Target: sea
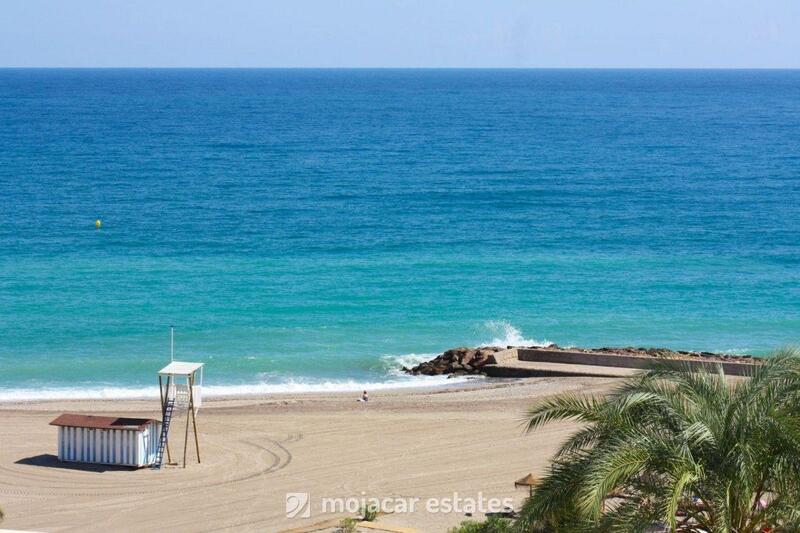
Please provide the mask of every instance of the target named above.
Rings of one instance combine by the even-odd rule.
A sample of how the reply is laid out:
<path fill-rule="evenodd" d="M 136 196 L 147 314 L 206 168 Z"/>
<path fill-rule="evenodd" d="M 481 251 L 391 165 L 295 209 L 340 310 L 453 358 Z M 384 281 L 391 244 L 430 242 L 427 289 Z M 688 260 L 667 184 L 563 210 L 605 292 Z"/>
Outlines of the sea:
<path fill-rule="evenodd" d="M 0 400 L 156 397 L 157 371 L 170 360 L 170 326 L 174 326 L 174 359 L 204 362 L 206 395 L 376 389 L 447 383 L 445 378 L 408 378 L 397 369 L 459 345 L 661 346 L 737 354 L 763 354 L 800 341 L 800 70 L 278 70 L 0 69 Z"/>

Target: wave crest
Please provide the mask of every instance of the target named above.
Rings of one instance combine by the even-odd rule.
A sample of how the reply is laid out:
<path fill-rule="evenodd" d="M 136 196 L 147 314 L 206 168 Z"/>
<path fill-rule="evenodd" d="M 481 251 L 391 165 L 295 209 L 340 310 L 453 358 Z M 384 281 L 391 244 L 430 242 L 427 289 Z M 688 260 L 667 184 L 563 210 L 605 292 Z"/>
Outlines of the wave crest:
<path fill-rule="evenodd" d="M 204 385 L 202 394 L 207 398 L 231 397 L 285 394 L 353 392 L 395 389 L 403 389 L 442 386 L 461 383 L 477 378 L 473 376 L 466 376 L 448 379 L 448 376 L 407 376 L 398 372 L 398 376 L 385 381 L 288 379 L 278 382 L 261 382 L 248 384 L 226 385 Z M 100 387 L 94 388 L 52 388 L 36 389 L 30 388 L 8 389 L 0 391 L 0 403 L 45 400 L 84 400 L 101 399 L 132 400 L 139 399 L 156 401 L 159 396 L 157 387 Z"/>
<path fill-rule="evenodd" d="M 495 336 L 492 340 L 486 343 L 481 343 L 480 346 L 545 346 L 552 343 L 546 339 L 543 340 L 531 339 L 524 337 L 521 331 L 509 322 L 505 320 L 492 320 L 484 323 L 483 326 L 490 334 Z"/>

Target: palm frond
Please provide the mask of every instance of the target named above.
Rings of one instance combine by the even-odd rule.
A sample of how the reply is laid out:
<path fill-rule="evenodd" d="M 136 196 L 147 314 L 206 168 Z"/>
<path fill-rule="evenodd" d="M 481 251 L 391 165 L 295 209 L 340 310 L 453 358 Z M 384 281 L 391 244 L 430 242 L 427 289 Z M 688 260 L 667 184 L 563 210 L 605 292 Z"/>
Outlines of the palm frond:
<path fill-rule="evenodd" d="M 800 531 L 800 351 L 792 347 L 775 353 L 773 358 L 755 366 L 750 377 L 730 379 L 723 374 L 720 365 L 710 364 L 700 370 L 674 361 L 660 361 L 651 369 L 625 381 L 605 397 L 560 396 L 543 401 L 529 410 L 524 422 L 527 433 L 553 421 L 577 421 L 581 427 L 560 446 L 551 471 L 524 506 L 522 524 L 536 524 L 552 531 L 639 531 L 657 521 L 679 531 L 751 531 L 770 526 L 777 531 Z"/>
<path fill-rule="evenodd" d="M 596 422 L 604 420 L 602 412 L 605 406 L 601 401 L 593 397 L 586 397 L 566 395 L 548 399 L 529 409 L 523 421 L 526 434 L 545 424 L 559 420 L 573 420 L 581 422 Z"/>

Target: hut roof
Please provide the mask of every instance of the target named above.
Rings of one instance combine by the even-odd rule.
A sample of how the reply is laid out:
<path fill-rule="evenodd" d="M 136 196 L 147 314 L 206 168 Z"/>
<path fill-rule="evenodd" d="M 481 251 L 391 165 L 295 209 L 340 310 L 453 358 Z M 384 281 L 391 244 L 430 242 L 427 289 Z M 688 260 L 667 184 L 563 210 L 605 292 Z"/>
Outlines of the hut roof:
<path fill-rule="evenodd" d="M 537 486 L 540 482 L 539 478 L 530 473 L 519 480 L 515 481 L 515 486 Z"/>
<path fill-rule="evenodd" d="M 63 414 L 50 422 L 50 425 L 59 426 L 65 426 L 98 429 L 110 429 L 143 430 L 154 420 L 143 418 L 133 418 L 109 416 L 86 415 L 76 414 Z"/>

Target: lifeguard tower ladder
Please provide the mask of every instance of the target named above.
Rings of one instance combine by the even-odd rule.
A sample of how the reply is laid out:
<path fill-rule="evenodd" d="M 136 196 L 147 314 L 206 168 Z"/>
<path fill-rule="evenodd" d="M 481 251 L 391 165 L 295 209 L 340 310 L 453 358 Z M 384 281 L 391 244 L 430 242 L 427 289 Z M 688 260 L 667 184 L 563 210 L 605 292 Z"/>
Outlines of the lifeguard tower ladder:
<path fill-rule="evenodd" d="M 188 445 L 189 423 L 191 419 L 198 463 L 200 463 L 200 455 L 196 419 L 197 412 L 202 404 L 203 363 L 173 361 L 159 371 L 158 375 L 162 414 L 162 427 L 154 464 L 154 468 L 160 468 L 163 462 L 163 454 L 166 449 L 168 461 L 172 462 L 168 438 L 171 420 L 176 410 L 179 412 L 186 411 L 186 420 L 183 455 L 183 467 L 186 468 L 186 461 Z"/>

